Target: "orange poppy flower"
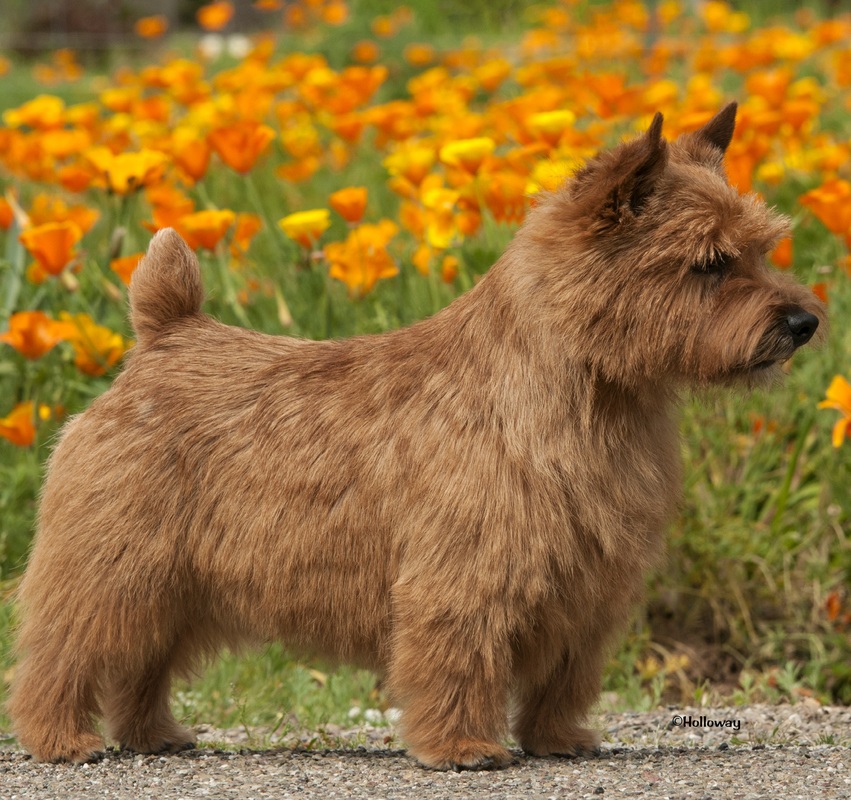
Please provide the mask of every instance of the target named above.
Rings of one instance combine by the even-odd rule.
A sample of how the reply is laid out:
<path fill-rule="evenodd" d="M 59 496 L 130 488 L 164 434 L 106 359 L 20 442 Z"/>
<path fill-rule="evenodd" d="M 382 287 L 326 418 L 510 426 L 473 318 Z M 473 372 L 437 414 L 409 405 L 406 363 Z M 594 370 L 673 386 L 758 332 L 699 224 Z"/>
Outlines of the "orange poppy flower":
<path fill-rule="evenodd" d="M 5 438 L 13 444 L 24 447 L 30 446 L 34 442 L 36 430 L 34 423 L 34 404 L 31 400 L 22 403 L 18 403 L 6 417 L 0 419 L 0 437 Z M 49 415 L 48 406 L 43 406 L 39 410 L 46 409 Z"/>
<path fill-rule="evenodd" d="M 353 144 L 358 141 L 365 126 L 365 121 L 358 113 L 350 113 L 335 117 L 329 122 L 329 126 L 335 134 L 347 142 Z"/>
<path fill-rule="evenodd" d="M 381 38 L 389 38 L 395 35 L 398 29 L 398 25 L 392 17 L 385 15 L 375 17 L 371 24 L 372 32 L 377 36 Z"/>
<path fill-rule="evenodd" d="M 793 262 L 793 249 L 791 237 L 784 237 L 778 244 L 770 254 L 771 261 L 780 269 L 789 269 Z"/>
<path fill-rule="evenodd" d="M 10 345 L 22 355 L 28 359 L 35 360 L 42 357 L 64 338 L 62 325 L 49 317 L 41 311 L 24 311 L 13 314 L 9 321 L 9 331 L 0 334 L 0 341 Z"/>
<path fill-rule="evenodd" d="M 350 224 L 356 224 L 360 222 L 365 212 L 368 194 L 366 187 L 347 187 L 331 194 L 329 198 L 329 205 Z"/>
<path fill-rule="evenodd" d="M 96 377 L 101 376 L 121 358 L 130 345 L 121 335 L 103 326 L 97 325 L 89 315 L 83 313 L 74 315 L 61 311 L 60 316 L 64 324 L 63 328 L 64 338 L 72 344 L 75 352 L 75 364 L 83 373 Z"/>
<path fill-rule="evenodd" d="M 434 62 L 436 55 L 436 50 L 432 45 L 423 43 L 411 43 L 405 47 L 403 55 L 406 61 L 411 65 L 417 67 L 424 67 Z"/>
<path fill-rule="evenodd" d="M 9 229 L 14 221 L 14 211 L 11 205 L 6 198 L 0 196 L 0 229 L 7 230 Z"/>
<path fill-rule="evenodd" d="M 100 146 L 87 151 L 83 154 L 98 172 L 110 191 L 118 194 L 125 195 L 158 182 L 162 179 L 168 159 L 164 153 L 145 149 L 138 152 L 127 152 L 116 155 L 106 147 Z"/>
<path fill-rule="evenodd" d="M 275 174 L 281 179 L 290 183 L 299 183 L 308 180 L 319 169 L 320 163 L 319 159 L 313 155 L 299 160 L 279 165 L 275 170 Z"/>
<path fill-rule="evenodd" d="M 96 176 L 91 169 L 79 164 L 68 164 L 58 169 L 56 175 L 58 182 L 68 191 L 74 193 L 80 193 L 87 189 L 92 183 Z"/>
<path fill-rule="evenodd" d="M 134 29 L 137 35 L 143 38 L 151 39 L 155 39 L 164 35 L 168 28 L 168 19 L 162 15 L 153 15 L 141 18 L 134 23 Z"/>
<path fill-rule="evenodd" d="M 49 155 L 59 160 L 68 158 L 84 150 L 92 144 L 92 136 L 88 131 L 76 128 L 72 129 L 60 128 L 42 132 L 38 137 L 38 143 L 42 150 Z"/>
<path fill-rule="evenodd" d="M 421 244 L 416 250 L 412 258 L 412 261 L 417 270 L 423 275 L 427 277 L 430 273 L 432 268 L 432 262 L 435 257 L 439 256 L 441 251 L 432 249 L 428 244 Z M 446 254 L 441 258 L 440 267 L 440 275 L 442 280 L 447 283 L 452 283 L 458 275 L 459 261 L 457 257 L 450 254 Z"/>
<path fill-rule="evenodd" d="M 458 275 L 459 265 L 459 259 L 455 256 L 450 254 L 444 256 L 441 262 L 441 277 L 444 282 L 448 283 L 452 283 Z"/>
<path fill-rule="evenodd" d="M 248 250 L 254 237 L 263 227 L 263 222 L 259 215 L 248 213 L 238 213 L 236 220 L 236 225 L 231 244 L 231 254 L 238 258 L 244 256 Z"/>
<path fill-rule="evenodd" d="M 829 303 L 828 290 L 828 282 L 816 282 L 810 286 L 813 293 L 825 304 Z"/>
<path fill-rule="evenodd" d="M 191 248 L 196 250 L 202 248 L 213 251 L 236 220 L 236 215 L 232 210 L 224 210 L 204 210 L 192 213 L 179 218 L 175 227 Z"/>
<path fill-rule="evenodd" d="M 83 235 L 90 231 L 99 218 L 99 212 L 84 205 L 76 205 L 70 206 L 61 198 L 45 194 L 39 194 L 33 199 L 28 212 L 30 223 L 34 226 L 42 225 L 51 222 L 62 222 L 69 221 L 76 224 Z"/>
<path fill-rule="evenodd" d="M 289 3 L 286 7 L 284 17 L 285 26 L 291 30 L 299 30 L 305 28 L 308 22 L 306 10 L 303 6 L 297 3 Z"/>
<path fill-rule="evenodd" d="M 185 195 L 181 191 L 171 184 L 163 183 L 147 189 L 145 193 L 146 197 L 153 207 L 153 222 L 143 222 L 144 227 L 153 232 L 166 227 L 176 227 L 179 219 L 193 212 L 195 208 L 193 200 Z"/>
<path fill-rule="evenodd" d="M 58 276 L 76 255 L 74 247 L 82 237 L 82 232 L 76 223 L 69 221 L 48 223 L 30 228 L 22 232 L 19 237 L 24 246 L 36 260 L 38 268 L 31 277 L 38 283 L 49 275 Z"/>
<path fill-rule="evenodd" d="M 196 18 L 200 26 L 206 30 L 215 31 L 222 30 L 230 21 L 234 13 L 234 7 L 232 3 L 222 0 L 218 2 L 213 2 L 199 8 L 196 14 Z"/>
<path fill-rule="evenodd" d="M 371 64 L 376 62 L 380 56 L 380 50 L 378 46 L 374 41 L 364 40 L 355 44 L 351 52 L 351 58 L 355 61 L 362 64 Z"/>
<path fill-rule="evenodd" d="M 342 25 L 348 20 L 349 14 L 348 6 L 339 0 L 331 0 L 321 11 L 321 15 L 322 21 L 329 25 L 336 26 Z"/>
<path fill-rule="evenodd" d="M 800 197 L 799 202 L 810 209 L 813 213 L 832 233 L 845 237 L 851 244 L 851 183 L 841 179 L 833 178 L 826 181 L 820 186 L 806 193 Z"/>
<path fill-rule="evenodd" d="M 133 272 L 138 265 L 144 255 L 143 251 L 129 255 L 110 260 L 110 267 L 119 277 L 125 285 L 129 285 Z"/>
<path fill-rule="evenodd" d="M 197 132 L 185 127 L 175 130 L 172 138 L 171 155 L 176 166 L 193 183 L 202 179 L 206 173 L 210 161 L 211 151 L 210 145 L 206 139 L 200 138 Z"/>
<path fill-rule="evenodd" d="M 385 219 L 374 225 L 363 225 L 351 231 L 345 241 L 331 243 L 325 247 L 325 255 L 330 263 L 329 276 L 344 282 L 348 286 L 350 295 L 354 297 L 361 297 L 370 291 L 379 279 L 392 277 L 398 274 L 398 267 L 385 248 L 398 229 L 394 223 Z"/>
<path fill-rule="evenodd" d="M 844 377 L 837 375 L 833 379 L 826 393 L 826 399 L 818 404 L 818 408 L 830 408 L 840 411 L 842 416 L 833 427 L 832 442 L 834 447 L 839 447 L 843 443 L 845 436 L 851 433 L 851 385 Z"/>
<path fill-rule="evenodd" d="M 504 81 L 511 75 L 512 69 L 512 65 L 506 59 L 493 59 L 482 64 L 474 70 L 473 75 L 485 91 L 490 92 L 495 92 Z"/>
<path fill-rule="evenodd" d="M 100 104 L 110 111 L 118 114 L 121 113 L 129 114 L 140 97 L 140 91 L 138 87 L 133 86 L 110 87 L 99 93 Z"/>
<path fill-rule="evenodd" d="M 483 199 L 494 218 L 499 222 L 518 222 L 523 219 L 526 211 L 528 186 L 526 180 L 520 175 L 503 171 L 489 176 L 489 180 L 483 192 Z"/>
<path fill-rule="evenodd" d="M 252 120 L 244 120 L 233 124 L 215 129 L 208 133 L 207 140 L 224 163 L 241 174 L 247 174 L 254 166 L 257 160 L 274 138 L 275 132 L 271 127 Z"/>

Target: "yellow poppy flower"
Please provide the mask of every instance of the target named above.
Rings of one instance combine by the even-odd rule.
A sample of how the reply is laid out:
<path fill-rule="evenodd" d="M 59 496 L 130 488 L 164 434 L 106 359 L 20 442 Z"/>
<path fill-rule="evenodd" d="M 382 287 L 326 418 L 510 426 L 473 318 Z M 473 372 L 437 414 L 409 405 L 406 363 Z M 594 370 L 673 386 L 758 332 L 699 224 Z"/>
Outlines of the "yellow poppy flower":
<path fill-rule="evenodd" d="M 486 158 L 494 152 L 496 145 L 493 139 L 486 137 L 477 137 L 452 142 L 442 147 L 439 154 L 441 161 L 451 166 L 459 167 L 472 174 L 477 172 Z"/>
<path fill-rule="evenodd" d="M 64 324 L 62 329 L 64 338 L 72 344 L 75 352 L 75 365 L 84 373 L 96 377 L 102 375 L 120 359 L 129 347 L 129 343 L 119 334 L 103 326 L 97 325 L 89 315 L 83 313 L 72 315 L 67 312 L 61 312 L 60 317 Z"/>
<path fill-rule="evenodd" d="M 302 246 L 308 249 L 312 248 L 321 235 L 330 225 L 330 212 L 326 209 L 314 209 L 293 213 L 279 220 L 279 225 L 286 235 Z"/>
<path fill-rule="evenodd" d="M 40 95 L 35 98 L 14 109 L 3 112 L 3 119 L 6 125 L 14 128 L 24 126 L 44 130 L 61 127 L 64 121 L 65 104 L 61 98 L 51 95 Z"/>
<path fill-rule="evenodd" d="M 87 159 L 98 172 L 109 190 L 117 194 L 125 195 L 161 181 L 168 159 L 164 153 L 145 149 L 138 152 L 126 152 L 116 155 L 106 147 L 95 147 L 83 153 Z"/>

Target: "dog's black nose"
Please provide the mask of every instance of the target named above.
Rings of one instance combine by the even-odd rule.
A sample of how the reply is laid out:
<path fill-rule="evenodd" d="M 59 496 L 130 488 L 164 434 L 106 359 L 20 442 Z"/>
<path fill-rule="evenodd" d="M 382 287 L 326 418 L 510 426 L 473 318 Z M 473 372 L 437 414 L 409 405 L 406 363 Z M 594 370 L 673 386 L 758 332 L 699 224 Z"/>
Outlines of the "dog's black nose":
<path fill-rule="evenodd" d="M 805 344 L 812 338 L 819 324 L 818 318 L 814 315 L 801 309 L 798 309 L 787 316 L 786 320 L 792 335 L 794 346 L 797 348 Z"/>

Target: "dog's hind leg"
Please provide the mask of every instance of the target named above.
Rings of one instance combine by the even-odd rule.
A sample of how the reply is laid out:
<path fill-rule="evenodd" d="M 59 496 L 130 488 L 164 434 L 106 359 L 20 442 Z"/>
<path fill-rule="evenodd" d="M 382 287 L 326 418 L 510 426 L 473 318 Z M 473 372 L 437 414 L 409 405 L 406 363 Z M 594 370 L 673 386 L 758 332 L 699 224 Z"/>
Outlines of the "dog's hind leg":
<path fill-rule="evenodd" d="M 23 654 L 14 672 L 8 707 L 17 739 L 38 759 L 44 761 L 82 763 L 96 759 L 103 748 L 103 741 L 94 724 L 98 711 L 97 693 L 98 654 L 74 647 L 81 629 L 79 623 L 68 630 L 57 630 L 57 620 L 33 609 L 22 624 L 19 636 L 19 651 Z"/>
<path fill-rule="evenodd" d="M 122 749 L 143 753 L 175 752 L 194 746 L 195 736 L 176 721 L 171 711 L 169 702 L 171 679 L 175 671 L 181 671 L 181 658 L 188 653 L 185 642 L 164 653 L 126 659 L 112 671 L 105 693 L 103 706 L 105 722 L 110 736 L 118 741 Z"/>

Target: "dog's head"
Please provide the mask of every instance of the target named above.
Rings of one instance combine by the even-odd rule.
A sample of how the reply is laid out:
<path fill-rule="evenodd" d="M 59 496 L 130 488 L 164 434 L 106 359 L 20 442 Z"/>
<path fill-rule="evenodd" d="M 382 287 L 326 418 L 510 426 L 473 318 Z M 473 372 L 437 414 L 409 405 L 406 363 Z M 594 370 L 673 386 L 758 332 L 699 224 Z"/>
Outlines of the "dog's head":
<path fill-rule="evenodd" d="M 727 181 L 722 162 L 734 131 L 736 106 L 732 103 L 697 131 L 668 142 L 662 135 L 662 116 L 658 113 L 644 135 L 594 157 L 561 189 L 543 200 L 532 212 L 517 242 L 521 253 L 530 253 L 530 287 L 536 287 L 536 305 L 562 336 L 569 357 L 583 361 L 609 380 L 634 384 L 669 379 L 699 384 L 736 382 L 759 383 L 778 375 L 779 367 L 798 348 L 825 331 L 825 309 L 811 290 L 767 264 L 767 255 L 788 230 L 788 220 L 772 210 L 755 194 L 740 195 Z"/>

